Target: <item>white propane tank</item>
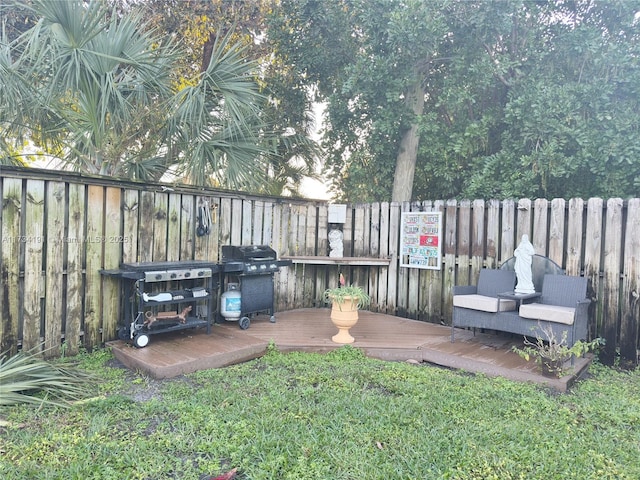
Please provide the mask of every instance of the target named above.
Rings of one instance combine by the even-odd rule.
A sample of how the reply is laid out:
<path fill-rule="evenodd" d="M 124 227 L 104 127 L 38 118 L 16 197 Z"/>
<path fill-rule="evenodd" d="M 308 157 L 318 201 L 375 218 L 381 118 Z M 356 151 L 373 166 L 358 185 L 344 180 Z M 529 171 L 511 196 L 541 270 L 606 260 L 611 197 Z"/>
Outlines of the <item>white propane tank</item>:
<path fill-rule="evenodd" d="M 221 308 L 220 306 L 221 315 L 227 320 L 237 321 L 241 316 L 241 291 L 238 289 L 239 285 L 235 283 L 229 283 L 227 286 L 227 290 L 221 296 Z"/>

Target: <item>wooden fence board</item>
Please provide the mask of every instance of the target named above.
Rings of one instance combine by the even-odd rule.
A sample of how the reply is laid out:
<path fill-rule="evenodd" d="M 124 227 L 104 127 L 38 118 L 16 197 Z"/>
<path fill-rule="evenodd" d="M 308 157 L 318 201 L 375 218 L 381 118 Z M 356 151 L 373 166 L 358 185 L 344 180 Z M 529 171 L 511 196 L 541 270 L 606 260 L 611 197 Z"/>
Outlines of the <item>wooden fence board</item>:
<path fill-rule="evenodd" d="M 295 242 L 295 249 L 296 255 L 302 255 L 306 247 L 306 208 L 299 204 L 292 205 L 292 213 L 296 219 L 297 230 L 294 234 Z M 302 276 L 288 278 L 288 287 L 289 291 L 294 292 L 298 304 L 309 306 L 308 297 L 305 297 L 305 284 L 312 280 L 309 277 L 309 271 L 306 267 L 309 265 L 303 265 L 302 272 Z M 302 278 L 302 284 L 299 282 Z"/>
<path fill-rule="evenodd" d="M 353 211 L 353 243 L 352 256 L 365 256 L 365 232 L 368 226 L 368 220 L 366 217 L 366 209 L 364 205 L 360 204 L 355 204 Z"/>
<path fill-rule="evenodd" d="M 252 201 L 246 199 L 242 201 L 242 217 L 241 241 L 241 245 L 252 245 L 253 233 L 253 224 L 254 220 L 253 215 L 253 208 Z"/>
<path fill-rule="evenodd" d="M 420 269 L 410 268 L 404 268 L 408 274 L 406 289 L 407 301 L 407 318 L 416 319 L 419 317 L 420 307 Z M 417 203 L 412 203 L 410 209 L 416 212 L 422 212 L 423 209 L 421 204 Z"/>
<path fill-rule="evenodd" d="M 86 239 L 85 246 L 86 250 L 85 281 L 85 307 L 83 325 L 84 335 L 83 342 L 86 348 L 90 351 L 102 344 L 101 326 L 102 299 L 101 288 L 102 280 L 99 272 L 102 267 L 103 253 L 103 244 L 99 241 L 104 235 L 103 225 L 104 219 L 104 187 L 95 185 L 90 185 L 87 190 L 87 200 L 86 211 L 91 213 L 86 216 Z M 144 244 L 149 245 L 152 230 L 144 229 L 145 234 L 140 236 L 145 240 Z M 147 197 L 149 212 L 153 212 L 153 194 Z M 144 251 L 140 251 L 144 259 Z"/>
<path fill-rule="evenodd" d="M 369 255 L 372 257 L 379 257 L 380 253 L 380 204 L 376 202 L 370 205 L 370 212 L 371 218 L 369 235 L 370 239 L 369 248 Z M 369 275 L 368 290 L 372 305 L 378 304 L 379 299 L 378 293 L 379 285 L 379 280 L 380 272 L 378 268 L 372 268 L 369 269 Z"/>
<path fill-rule="evenodd" d="M 536 199 L 534 202 L 533 230 L 532 239 L 531 241 L 534 246 L 535 253 L 540 255 L 547 256 L 548 235 L 548 215 L 549 207 L 547 199 Z"/>
<path fill-rule="evenodd" d="M 278 202 L 273 204 L 272 209 L 273 218 L 271 229 L 273 233 L 271 243 L 272 248 L 277 252 L 279 256 L 288 255 L 289 215 L 289 209 L 288 204 Z M 283 309 L 293 301 L 287 288 L 289 276 L 295 276 L 295 264 L 290 267 L 281 269 L 274 276 L 276 304 L 278 310 Z"/>
<path fill-rule="evenodd" d="M 603 297 L 612 300 L 605 303 L 603 307 L 603 336 L 606 342 L 603 354 L 601 358 L 605 364 L 614 364 L 616 353 L 619 308 L 620 290 L 620 270 L 622 250 L 622 239 L 619 233 L 622 227 L 623 199 L 608 199 L 607 204 L 603 262 Z"/>
<path fill-rule="evenodd" d="M 219 217 L 218 221 L 220 226 L 220 245 L 226 245 L 233 244 L 231 236 L 231 219 L 232 213 L 231 198 L 222 198 L 220 202 L 219 213 Z"/>
<path fill-rule="evenodd" d="M 168 202 L 167 206 L 168 210 L 167 221 L 167 261 L 180 261 L 181 239 L 181 195 L 176 193 L 170 193 L 168 197 Z"/>
<path fill-rule="evenodd" d="M 264 214 L 264 201 L 254 201 L 254 207 L 252 217 L 253 218 L 252 225 L 253 229 L 252 234 L 251 244 L 256 245 L 264 245 L 267 243 L 263 242 Z"/>
<path fill-rule="evenodd" d="M 452 308 L 451 304 L 453 296 L 447 293 L 453 290 L 453 286 L 458 284 L 455 277 L 456 273 L 456 253 L 457 225 L 457 200 L 449 200 L 446 202 L 443 226 L 444 231 L 443 240 L 443 258 L 444 262 L 443 269 L 443 280 L 444 302 L 443 313 L 446 318 L 451 317 Z"/>
<path fill-rule="evenodd" d="M 272 228 L 273 234 L 271 244 L 272 248 L 278 253 L 278 256 L 288 255 L 289 253 L 286 248 L 286 241 L 283 236 L 286 231 L 288 234 L 288 228 L 284 218 L 284 209 L 282 203 L 277 203 L 272 205 Z M 282 309 L 286 305 L 290 305 L 287 291 L 282 287 L 287 285 L 287 276 L 294 274 L 295 266 L 293 265 L 287 268 L 279 269 L 279 272 L 275 274 L 274 279 L 276 293 L 275 293 L 277 308 Z"/>
<path fill-rule="evenodd" d="M 315 254 L 322 257 L 329 255 L 328 232 L 329 232 L 328 213 L 328 207 L 325 205 L 320 205 L 317 209 L 317 219 L 316 223 L 317 227 L 317 248 Z M 325 306 L 323 297 L 324 291 L 328 288 L 327 285 L 326 269 L 322 268 L 316 268 L 316 292 L 314 306 L 319 307 Z"/>
<path fill-rule="evenodd" d="M 2 224 L 1 232 L 2 238 L 0 264 L 2 281 L 0 299 L 0 352 L 7 352 L 10 356 L 18 352 L 18 345 L 21 340 L 20 331 L 21 324 L 20 313 L 21 297 L 20 290 L 20 257 L 22 244 L 20 227 L 23 202 L 22 190 L 23 190 L 22 180 L 13 178 L 5 178 L 2 183 L 2 195 L 1 214 Z"/>
<path fill-rule="evenodd" d="M 304 242 L 303 255 L 307 256 L 311 256 L 315 255 L 316 249 L 316 236 L 317 232 L 316 225 L 316 209 L 311 205 L 302 206 L 302 210 L 305 222 L 304 227 Z M 304 287 L 303 288 L 304 292 L 303 305 L 310 307 L 316 305 L 316 274 L 317 266 L 313 265 L 305 265 Z"/>
<path fill-rule="evenodd" d="M 26 189 L 24 205 L 25 211 L 25 219 L 24 234 L 22 239 L 24 259 L 24 288 L 23 307 L 24 311 L 23 332 L 23 348 L 29 350 L 39 347 L 41 343 L 43 314 L 41 301 L 44 297 L 43 257 L 44 241 L 44 220 L 45 186 L 44 180 L 31 180 L 26 181 Z"/>
<path fill-rule="evenodd" d="M 397 290 L 396 303 L 396 315 L 405 317 L 409 317 L 408 301 L 409 293 L 409 288 L 408 290 L 410 269 L 406 267 L 400 267 L 398 271 L 396 285 Z M 400 207 L 401 209 L 401 214 L 411 211 L 411 206 L 409 202 L 403 202 Z"/>
<path fill-rule="evenodd" d="M 297 206 L 289 204 L 286 208 L 288 212 L 289 224 L 287 243 L 290 254 L 295 256 L 300 254 L 298 242 L 300 216 Z M 297 304 L 304 304 L 300 295 L 296 290 L 295 285 L 295 279 L 298 278 L 302 288 L 304 280 L 305 265 L 295 265 L 295 275 L 290 275 L 291 271 L 282 276 L 281 280 L 284 284 L 283 286 L 287 293 L 287 298 Z"/>
<path fill-rule="evenodd" d="M 195 233 L 196 229 L 195 220 L 196 211 L 195 206 L 195 197 L 191 195 L 182 195 L 181 202 L 180 231 L 180 243 L 181 247 L 180 252 L 180 261 L 189 261 L 194 259 Z"/>
<path fill-rule="evenodd" d="M 136 233 L 139 229 L 139 191 L 130 189 L 124 190 L 122 210 L 124 238 L 122 263 L 134 263 L 138 261 L 138 243 Z M 81 211 L 79 206 L 80 204 L 76 202 L 74 207 L 70 199 L 70 211 Z M 85 199 L 83 194 L 82 199 Z"/>
<path fill-rule="evenodd" d="M 231 229 L 231 245 L 242 245 L 242 199 L 231 199 L 231 217 L 230 221 Z"/>
<path fill-rule="evenodd" d="M 574 198 L 569 201 L 566 251 L 566 273 L 569 275 L 579 276 L 581 273 L 581 268 L 583 248 L 582 246 L 583 240 L 583 225 L 584 203 L 583 199 Z"/>
<path fill-rule="evenodd" d="M 381 202 L 380 207 L 380 245 L 379 249 L 381 257 L 390 257 L 389 241 L 390 235 L 390 213 L 391 211 L 389 202 Z M 377 306 L 372 307 L 374 311 L 385 313 L 389 313 L 388 292 L 388 288 L 389 266 L 384 266 L 379 268 L 377 296 L 378 300 Z"/>
<path fill-rule="evenodd" d="M 513 200 L 505 200 L 502 205 L 501 232 L 501 248 L 499 256 L 499 264 L 503 263 L 511 257 L 512 257 L 515 249 L 515 205 Z"/>
<path fill-rule="evenodd" d="M 471 283 L 470 278 L 470 256 L 471 244 L 472 224 L 471 219 L 472 215 L 471 208 L 471 201 L 464 200 L 459 203 L 458 209 L 456 250 L 457 260 L 457 267 L 456 282 L 461 285 L 468 285 Z"/>
<path fill-rule="evenodd" d="M 346 215 L 345 223 L 343 225 L 343 244 L 344 256 L 353 256 L 353 208 L 347 208 Z"/>
<path fill-rule="evenodd" d="M 602 245 L 603 240 L 602 236 L 603 224 L 603 200 L 599 198 L 593 198 L 588 200 L 587 204 L 585 237 L 584 274 L 591 282 L 591 296 L 592 302 L 590 306 L 590 318 L 592 319 L 590 326 L 590 338 L 595 338 L 600 330 L 600 325 L 598 319 L 602 319 L 602 311 L 603 305 L 600 284 L 600 272 Z"/>
<path fill-rule="evenodd" d="M 81 344 L 84 292 L 84 260 L 85 234 L 85 216 L 81 213 L 85 211 L 86 191 L 84 185 L 70 184 L 68 191 L 68 204 L 69 212 L 66 238 L 66 312 L 64 338 L 66 353 L 73 356 L 79 352 Z M 137 244 L 133 232 L 137 231 L 137 221 L 134 227 L 125 230 L 128 234 L 126 238 L 125 246 L 130 248 L 123 251 L 123 261 L 135 261 Z M 136 199 L 135 216 L 137 220 L 137 202 Z"/>
<path fill-rule="evenodd" d="M 64 330 L 62 308 L 66 300 L 63 294 L 63 289 L 65 281 L 64 273 L 65 229 L 65 217 L 67 208 L 66 199 L 66 184 L 62 182 L 49 182 L 46 186 L 46 224 L 45 228 L 46 250 L 45 280 L 44 316 L 44 345 L 46 357 L 54 358 L 60 355 L 61 337 Z"/>
<path fill-rule="evenodd" d="M 628 201 L 625 232 L 626 231 L 624 246 L 623 279 L 621 301 L 620 350 L 621 357 L 627 360 L 631 367 L 637 367 L 640 312 L 640 199 L 636 198 Z"/>
<path fill-rule="evenodd" d="M 300 204 L 291 205 L 291 236 L 289 239 L 289 244 L 294 246 L 293 249 L 295 255 L 301 255 L 306 251 L 307 231 L 307 225 L 306 210 Z M 287 288 L 291 294 L 292 298 L 295 298 L 297 303 L 303 302 L 306 294 L 305 287 L 308 288 L 309 279 L 309 271 L 307 265 L 303 265 L 299 276 L 288 275 L 287 280 Z"/>
<path fill-rule="evenodd" d="M 220 205 L 220 199 L 212 197 L 207 198 L 211 217 L 211 232 L 207 237 L 207 254 L 203 259 L 216 262 L 220 261 L 220 244 L 219 240 L 221 236 L 219 217 Z"/>
<path fill-rule="evenodd" d="M 532 236 L 532 209 L 531 200 L 527 198 L 518 200 L 517 213 L 516 240 L 518 244 L 521 240 L 523 235 L 528 235 L 530 239 Z"/>
<path fill-rule="evenodd" d="M 390 203 L 389 228 L 389 235 L 388 239 L 389 245 L 389 255 L 391 259 L 390 265 L 388 271 L 387 296 L 387 313 L 391 314 L 395 314 L 397 310 L 397 287 L 400 233 L 401 221 L 401 205 L 397 203 Z"/>
<path fill-rule="evenodd" d="M 295 242 L 295 247 L 294 251 L 296 255 L 302 255 L 306 248 L 305 244 L 306 242 L 306 208 L 298 204 L 292 205 L 292 213 L 296 219 L 296 233 L 295 231 L 292 238 Z"/>
<path fill-rule="evenodd" d="M 280 230 L 276 230 L 276 225 L 274 222 L 274 233 L 278 231 L 279 245 L 279 249 L 280 255 L 285 255 L 292 256 L 289 243 L 290 233 L 292 229 L 291 224 L 291 204 L 280 204 L 278 207 L 278 214 Z M 290 276 L 296 276 L 298 268 L 294 265 L 286 269 L 281 269 L 278 278 L 278 289 L 280 293 L 279 299 L 281 303 L 278 308 L 284 308 L 285 305 L 295 304 L 295 297 L 288 288 Z"/>
<path fill-rule="evenodd" d="M 353 256 L 370 257 L 370 239 L 371 217 L 371 210 L 369 204 L 357 204 L 354 210 L 354 245 Z M 366 265 L 353 268 L 353 274 L 354 284 L 367 288 L 369 281 L 369 269 Z"/>
<path fill-rule="evenodd" d="M 499 255 L 500 239 L 500 202 L 496 200 L 491 200 L 488 202 L 487 213 L 486 244 L 486 253 L 485 268 L 497 268 L 499 265 L 500 253 Z M 477 279 L 473 279 L 473 284 L 477 283 Z"/>
<path fill-rule="evenodd" d="M 273 233 L 274 211 L 272 202 L 266 202 L 264 206 L 263 223 L 262 239 L 260 243 L 264 245 L 269 245 L 277 251 L 274 247 L 273 237 Z"/>
<path fill-rule="evenodd" d="M 154 212 L 152 217 L 144 220 L 149 221 L 153 224 L 152 230 L 153 232 L 153 248 L 152 255 L 153 261 L 168 261 L 168 193 L 156 192 L 154 196 Z"/>
<path fill-rule="evenodd" d="M 103 243 L 103 256 L 102 269 L 115 269 L 119 267 L 122 254 L 122 246 L 124 242 L 124 235 L 122 230 L 121 205 L 121 189 L 108 186 L 105 190 L 105 215 Z M 102 277 L 102 299 L 101 328 L 103 338 L 115 338 L 119 321 L 120 291 L 118 283 L 113 277 Z M 163 213 L 165 213 L 164 218 L 155 217 L 162 225 L 166 225 L 166 207 Z M 166 226 L 164 236 L 166 240 Z"/>
<path fill-rule="evenodd" d="M 207 259 L 216 261 L 219 260 L 221 253 L 220 242 L 220 238 L 222 238 L 222 234 L 220 222 L 220 199 L 214 197 L 209 199 L 209 206 L 211 209 L 211 217 L 212 221 L 211 226 L 211 235 L 209 235 L 209 246 Z"/>
<path fill-rule="evenodd" d="M 559 265 L 564 265 L 563 259 L 564 249 L 565 219 L 565 200 L 557 198 L 551 201 L 550 223 L 549 234 L 549 251 L 548 256 Z"/>
<path fill-rule="evenodd" d="M 155 196 L 153 191 L 143 191 L 140 195 L 139 222 L 138 239 L 139 262 L 149 262 L 153 261 L 153 253 L 154 249 L 153 234 L 154 224 L 153 220 L 155 212 Z M 180 244 L 178 242 L 178 249 Z"/>
<path fill-rule="evenodd" d="M 469 284 L 475 284 L 480 271 L 483 267 L 485 255 L 485 251 L 484 247 L 486 242 L 485 233 L 485 202 L 482 200 L 474 200 L 472 207 L 471 248 Z"/>
<path fill-rule="evenodd" d="M 431 309 L 430 316 L 431 320 L 435 323 L 450 323 L 449 318 L 445 318 L 444 309 L 444 302 L 446 301 L 446 297 L 444 293 L 443 282 L 442 263 L 439 270 L 431 270 L 429 275 L 431 282 L 429 289 L 429 304 Z M 444 215 L 445 205 L 444 201 L 435 201 L 433 205 L 432 211 L 436 211 Z"/>

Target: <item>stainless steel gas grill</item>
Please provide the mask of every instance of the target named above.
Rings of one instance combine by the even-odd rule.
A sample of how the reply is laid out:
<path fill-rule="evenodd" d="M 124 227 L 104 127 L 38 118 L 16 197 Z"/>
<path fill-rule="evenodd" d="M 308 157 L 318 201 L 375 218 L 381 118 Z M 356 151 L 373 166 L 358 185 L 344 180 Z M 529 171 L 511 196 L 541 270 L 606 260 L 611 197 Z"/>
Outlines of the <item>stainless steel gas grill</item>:
<path fill-rule="evenodd" d="M 282 267 L 292 265 L 291 260 L 278 260 L 276 251 L 267 245 L 234 246 L 222 246 L 222 259 L 221 268 L 228 290 L 222 296 L 222 303 L 220 313 L 224 319 L 233 321 L 238 320 L 241 329 L 247 329 L 250 325 L 250 316 L 263 312 L 271 313 L 270 321 L 275 323 L 274 300 L 274 274 Z"/>
<path fill-rule="evenodd" d="M 184 262 L 146 262 L 122 264 L 119 270 L 102 270 L 102 274 L 121 278 L 121 292 L 123 325 L 118 329 L 120 339 L 130 341 L 138 348 L 144 348 L 150 341 L 150 335 L 198 327 L 206 327 L 209 334 L 214 317 L 214 305 L 216 305 L 220 279 L 220 265 L 207 261 L 188 261 Z"/>

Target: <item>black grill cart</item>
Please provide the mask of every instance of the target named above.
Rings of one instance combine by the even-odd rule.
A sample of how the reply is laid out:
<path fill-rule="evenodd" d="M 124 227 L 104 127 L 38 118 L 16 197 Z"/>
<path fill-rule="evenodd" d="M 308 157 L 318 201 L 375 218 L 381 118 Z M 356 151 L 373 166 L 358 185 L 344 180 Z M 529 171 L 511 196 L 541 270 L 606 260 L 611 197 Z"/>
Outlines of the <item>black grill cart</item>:
<path fill-rule="evenodd" d="M 118 334 L 121 339 L 131 341 L 137 348 L 143 348 L 149 343 L 151 335 L 198 327 L 206 327 L 208 334 L 214 318 L 214 307 L 217 303 L 218 292 L 220 281 L 220 265 L 207 261 L 147 262 L 122 264 L 118 270 L 102 270 L 101 274 L 119 278 L 121 287 L 121 309 L 122 323 L 118 330 Z"/>

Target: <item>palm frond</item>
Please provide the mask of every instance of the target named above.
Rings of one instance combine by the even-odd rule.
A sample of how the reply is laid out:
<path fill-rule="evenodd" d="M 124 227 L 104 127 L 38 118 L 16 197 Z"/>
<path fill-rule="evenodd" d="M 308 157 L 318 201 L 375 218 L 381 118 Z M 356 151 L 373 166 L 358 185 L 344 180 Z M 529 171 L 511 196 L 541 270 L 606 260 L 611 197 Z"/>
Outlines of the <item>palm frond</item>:
<path fill-rule="evenodd" d="M 76 400 L 88 396 L 90 388 L 93 382 L 90 375 L 76 368 L 69 366 L 56 365 L 28 352 L 20 352 L 10 357 L 4 352 L 0 357 L 0 406 L 4 406 L 20 404 L 48 404 L 60 406 L 68 406 L 70 401 Z"/>

